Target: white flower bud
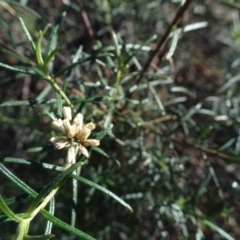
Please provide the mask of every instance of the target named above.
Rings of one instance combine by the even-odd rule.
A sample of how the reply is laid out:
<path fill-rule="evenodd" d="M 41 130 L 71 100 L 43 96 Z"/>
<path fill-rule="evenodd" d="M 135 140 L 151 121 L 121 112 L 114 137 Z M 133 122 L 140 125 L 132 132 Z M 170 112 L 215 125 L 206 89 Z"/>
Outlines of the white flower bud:
<path fill-rule="evenodd" d="M 70 121 L 72 120 L 72 112 L 70 107 L 63 107 L 63 114 L 64 118 Z"/>
<path fill-rule="evenodd" d="M 87 150 L 83 145 L 79 144 L 79 149 L 80 151 L 84 156 L 89 157 L 89 154 Z"/>
<path fill-rule="evenodd" d="M 54 119 L 52 123 L 54 127 L 60 130 L 64 133 L 64 128 L 62 119 Z"/>
<path fill-rule="evenodd" d="M 68 149 L 66 161 L 68 162 L 66 163 L 73 164 L 77 161 L 76 160 L 75 147 L 74 146 L 70 146 Z"/>
<path fill-rule="evenodd" d="M 99 146 L 100 145 L 100 141 L 98 140 L 92 139 L 88 139 L 84 141 L 83 144 L 85 146 Z"/>

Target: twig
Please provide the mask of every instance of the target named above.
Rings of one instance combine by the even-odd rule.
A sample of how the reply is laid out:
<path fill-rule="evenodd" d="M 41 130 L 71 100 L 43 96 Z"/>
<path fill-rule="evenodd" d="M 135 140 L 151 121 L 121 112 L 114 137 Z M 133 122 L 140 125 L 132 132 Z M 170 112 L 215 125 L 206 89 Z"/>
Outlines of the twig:
<path fill-rule="evenodd" d="M 144 74 L 148 69 L 154 59 L 159 53 L 166 43 L 171 32 L 174 26 L 177 26 L 180 22 L 184 13 L 187 9 L 189 6 L 191 2 L 191 0 L 186 0 L 186 1 L 183 6 L 179 8 L 178 12 L 176 13 L 175 17 L 170 25 L 167 29 L 166 31 L 159 42 L 156 49 L 155 49 L 150 58 L 149 58 L 140 74 L 139 78 L 137 80 L 135 85 L 138 86 L 141 82 L 143 78 Z M 134 95 L 137 89 L 137 88 L 132 92 L 130 93 L 129 98 L 133 98 Z M 122 107 L 121 111 L 122 111 L 127 107 L 128 103 L 127 101 L 123 107 Z"/>
<path fill-rule="evenodd" d="M 81 16 L 83 20 L 84 24 L 86 28 L 92 44 L 93 47 L 96 43 L 97 42 L 96 39 L 91 23 L 88 17 L 88 15 L 86 11 L 83 3 L 82 0 L 78 0 L 78 3 L 81 10 Z M 108 82 L 110 81 L 111 77 L 109 72 L 105 67 L 101 66 L 100 67 L 104 77 L 108 80 Z"/>
<path fill-rule="evenodd" d="M 200 151 L 201 151 L 207 154 L 205 155 L 211 156 L 215 156 L 220 158 L 230 163 L 240 163 L 240 157 L 235 156 L 231 156 L 218 151 L 214 149 L 209 148 L 201 146 L 202 145 L 187 142 L 187 140 L 176 138 L 178 137 L 172 136 L 166 136 L 167 140 L 168 138 L 169 140 L 182 145 L 184 146 L 188 146 Z M 164 136 L 166 135 L 162 132 L 160 131 L 156 131 L 154 132 L 160 135 Z"/>
<path fill-rule="evenodd" d="M 81 14 L 83 21 L 85 25 L 90 38 L 93 46 L 96 44 L 96 41 L 93 29 L 92 28 L 91 24 L 86 11 L 83 3 L 82 0 L 78 0 L 78 4 L 79 4 L 81 10 Z"/>

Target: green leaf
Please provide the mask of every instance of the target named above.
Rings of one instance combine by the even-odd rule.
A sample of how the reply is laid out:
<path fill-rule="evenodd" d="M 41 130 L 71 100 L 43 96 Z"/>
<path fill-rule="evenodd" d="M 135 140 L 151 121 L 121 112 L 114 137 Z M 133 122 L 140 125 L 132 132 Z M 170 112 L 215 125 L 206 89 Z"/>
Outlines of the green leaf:
<path fill-rule="evenodd" d="M 50 62 L 54 57 L 59 50 L 59 47 L 56 47 L 46 58 L 44 62 L 44 67 L 43 65 L 44 69 L 48 69 L 47 68 Z"/>
<path fill-rule="evenodd" d="M 51 239 L 55 237 L 55 235 L 51 234 L 47 234 L 49 235 L 42 235 L 34 236 L 30 236 L 28 235 L 24 236 L 24 240 L 46 240 Z"/>
<path fill-rule="evenodd" d="M 32 163 L 24 159 L 20 158 L 15 158 L 7 157 L 2 161 L 7 162 L 11 162 L 24 164 L 29 165 Z"/>
<path fill-rule="evenodd" d="M 90 186 L 101 191 L 107 195 L 113 198 L 127 208 L 132 212 L 133 212 L 133 210 L 129 204 L 128 204 L 123 200 L 115 194 L 107 189 L 97 184 L 82 177 L 74 175 L 71 175 L 71 176 L 79 181 L 80 181 L 85 184 Z"/>
<path fill-rule="evenodd" d="M 187 94 L 189 96 L 192 98 L 196 98 L 196 94 L 191 91 L 188 89 L 184 87 L 180 86 L 176 86 L 171 88 L 171 92 L 178 93 L 178 92 Z"/>
<path fill-rule="evenodd" d="M 64 169 L 63 167 L 50 164 L 46 163 L 44 163 L 33 160 L 32 161 L 20 158 L 15 158 L 7 157 L 3 159 L 3 162 L 9 162 L 13 163 L 24 164 L 31 165 L 31 164 L 35 165 L 48 169 L 53 169 L 59 171 L 63 171 Z"/>
<path fill-rule="evenodd" d="M 200 142 L 202 140 L 206 139 L 206 138 L 213 129 L 213 126 L 207 126 L 201 133 L 199 137 L 197 137 L 195 142 Z"/>
<path fill-rule="evenodd" d="M 93 238 L 87 234 L 77 229 L 72 227 L 66 223 L 57 218 L 53 216 L 45 210 L 44 209 L 40 209 L 42 210 L 40 211 L 45 218 L 50 221 L 55 225 L 77 236 L 81 237 L 81 239 L 88 240 L 95 240 L 95 238 Z M 32 197 L 36 197 L 37 195 L 37 193 L 31 188 L 26 184 L 24 183 L 17 177 L 13 174 L 6 168 L 0 163 L 0 171 L 16 184 L 16 185 L 30 196 Z M 75 168 L 79 167 L 78 165 L 74 165 L 68 169 L 73 168 L 70 170 L 74 172 Z M 5 216 L 1 216 L 2 221 L 3 220 L 6 219 Z"/>
<path fill-rule="evenodd" d="M 106 157 L 110 159 L 111 158 L 105 151 L 98 147 L 92 147 L 93 150 Z"/>
<path fill-rule="evenodd" d="M 36 197 L 37 195 L 37 193 L 31 188 L 21 180 L 15 175 L 11 172 L 3 165 L 0 162 L 0 170 L 4 175 L 21 189 L 28 194 L 28 195 L 32 197 Z"/>
<path fill-rule="evenodd" d="M 128 204 L 123 200 L 115 194 L 107 189 L 93 182 L 82 177 L 78 176 L 72 174 L 71 177 L 72 177 L 83 183 L 101 191 L 113 198 L 119 202 L 124 206 L 128 208 L 131 212 L 133 211 L 130 205 Z M 82 162 L 78 162 L 78 163 L 73 165 L 69 168 L 60 174 L 53 180 L 52 180 L 50 184 L 43 189 L 42 192 L 39 193 L 38 198 L 42 199 L 44 195 L 51 191 L 51 189 L 52 189 L 57 186 L 58 182 L 61 181 L 61 178 L 64 178 L 64 175 L 71 174 L 77 167 L 81 166 Z M 51 169 L 55 169 L 59 171 L 61 171 L 64 169 L 61 167 L 56 168 L 56 166 L 49 164 L 40 163 L 32 162 L 34 164 L 38 164 L 45 168 Z M 23 164 L 29 163 L 30 165 L 30 162 L 24 159 L 12 158 L 4 158 L 9 161 L 7 162 L 12 162 L 13 159 L 19 163 L 25 163 Z M 106 128 L 107 130 L 111 129 L 111 125 L 110 127 Z M 107 133 L 107 131 L 103 132 L 106 133 Z M 37 199 L 34 200 L 37 201 Z M 68 171 L 67 173 L 65 172 Z M 41 194 L 42 196 L 39 195 Z"/>
<path fill-rule="evenodd" d="M 43 147 L 33 147 L 35 148 L 30 148 L 26 150 L 26 152 L 31 153 L 39 152 L 43 150 Z"/>
<path fill-rule="evenodd" d="M 105 152 L 105 151 L 98 147 L 92 147 L 92 151 L 93 150 L 106 157 L 109 159 L 110 159 L 116 162 L 119 167 L 121 166 L 121 165 L 120 161 L 119 161 Z"/>
<path fill-rule="evenodd" d="M 85 233 L 81 231 L 80 230 L 70 226 L 70 225 L 53 216 L 47 212 L 48 211 L 42 209 L 41 212 L 44 217 L 50 221 L 55 225 L 75 235 L 79 237 L 81 237 L 82 240 L 96 240 L 96 239 Z"/>
<path fill-rule="evenodd" d="M 7 205 L 1 195 L 0 196 L 0 208 L 2 212 L 12 220 L 17 222 L 21 222 L 22 219 L 20 218 L 13 212 L 11 210 Z"/>
<path fill-rule="evenodd" d="M 40 18 L 42 17 L 37 13 L 37 12 L 30 8 L 25 5 L 21 4 L 17 3 L 19 2 L 8 0 L 3 0 L 6 2 L 10 4 L 10 5 L 14 5 L 20 8 L 21 8 L 35 16 L 35 17 Z"/>
<path fill-rule="evenodd" d="M 100 140 L 104 137 L 105 137 L 106 134 L 110 131 L 111 131 L 111 130 L 113 126 L 113 124 L 111 124 L 108 126 L 97 135 L 96 139 L 99 140 Z"/>
<path fill-rule="evenodd" d="M 5 49 L 1 49 L 1 51 L 6 53 L 11 56 L 12 56 L 20 61 L 20 62 L 25 64 L 26 65 L 24 66 L 29 65 L 30 61 L 30 60 L 25 57 L 19 55 L 9 50 Z"/>
<path fill-rule="evenodd" d="M 115 49 L 117 58 L 119 58 L 121 55 L 121 47 L 120 47 L 116 33 L 113 31 L 112 30 L 112 35 L 115 45 Z"/>
<path fill-rule="evenodd" d="M 92 61 L 97 60 L 97 58 L 109 56 L 112 56 L 112 54 L 108 53 L 102 53 L 104 54 L 99 54 L 95 56 L 94 55 L 83 59 L 71 64 L 68 66 L 62 69 L 56 73 L 55 72 L 54 78 L 60 75 L 66 71 L 78 65 L 88 61 Z"/>
<path fill-rule="evenodd" d="M 47 185 L 45 187 L 32 202 L 29 207 L 27 211 L 30 215 L 32 212 L 37 206 L 41 203 L 43 198 L 47 196 L 52 190 L 63 185 L 70 176 L 74 170 L 83 164 L 80 160 L 79 162 L 78 162 L 59 174 L 57 177 L 56 177 Z"/>
<path fill-rule="evenodd" d="M 55 103 L 56 101 L 56 99 L 43 99 L 41 100 L 28 100 L 18 101 L 14 101 L 2 102 L 4 103 L 0 104 L 0 107 L 19 106 L 33 106 L 43 104 L 48 104 Z"/>
<path fill-rule="evenodd" d="M 174 26 L 173 29 L 173 35 L 171 44 L 170 48 L 165 57 L 168 60 L 172 57 L 174 53 L 177 46 L 179 36 L 179 32 L 176 26 Z"/>
<path fill-rule="evenodd" d="M 203 220 L 202 223 L 207 226 L 211 229 L 216 232 L 222 237 L 223 237 L 228 240 L 233 240 L 235 239 L 222 229 L 218 227 L 218 226 L 207 220 Z"/>
<path fill-rule="evenodd" d="M 31 45 L 33 52 L 35 52 L 35 48 L 36 48 L 35 44 L 32 38 L 30 33 L 27 28 L 22 18 L 20 16 L 19 18 L 20 22 L 25 33 Z"/>
<path fill-rule="evenodd" d="M 36 73 L 34 74 L 43 78 L 47 77 L 46 76 L 46 75 L 43 71 L 43 70 L 38 67 L 36 67 L 32 66 L 31 69 Z"/>
<path fill-rule="evenodd" d="M 63 87 L 62 85 L 62 89 L 65 93 L 68 84 L 70 75 L 71 75 L 72 69 L 72 68 L 68 70 L 65 75 L 64 82 Z M 73 58 L 72 63 L 78 62 L 80 57 L 82 53 L 82 46 L 80 45 L 76 53 Z"/>
<path fill-rule="evenodd" d="M 220 94 L 228 90 L 230 89 L 228 88 L 235 88 L 236 84 L 236 83 L 240 81 L 240 74 L 238 74 L 236 75 L 230 79 L 217 90 L 217 93 Z"/>
<path fill-rule="evenodd" d="M 60 17 L 57 19 L 56 24 L 52 29 L 49 39 L 46 49 L 46 52 L 45 63 L 50 54 L 50 52 L 53 52 L 53 50 L 56 46 L 57 38 L 57 34 L 59 27 L 59 26 L 65 17 L 66 16 L 66 12 L 62 12 L 64 13 L 61 13 Z"/>
<path fill-rule="evenodd" d="M 50 200 L 49 205 L 49 213 L 52 215 L 54 215 L 55 211 L 55 199 L 54 197 Z M 45 228 L 44 234 L 51 234 L 52 230 L 52 226 L 53 226 L 52 222 L 48 220 Z"/>
<path fill-rule="evenodd" d="M 41 31 L 39 31 L 39 35 L 37 40 L 35 53 L 36 57 L 36 58 L 38 65 L 43 66 L 44 66 L 44 64 L 42 56 L 41 43 L 42 45 L 43 32 Z"/>
<path fill-rule="evenodd" d="M 26 74 L 33 75 L 33 73 L 20 68 L 13 67 L 11 66 L 0 62 L 0 67 L 2 67 L 6 69 L 8 69 L 15 72 L 18 72 Z"/>
<path fill-rule="evenodd" d="M 151 51 L 150 44 L 151 43 L 155 40 L 156 40 L 157 36 L 156 34 L 150 37 L 150 38 L 146 40 L 141 44 L 127 44 L 131 46 L 129 47 L 128 47 L 131 52 L 129 53 L 128 51 L 128 55 L 127 57 L 124 61 L 124 65 L 128 64 L 131 59 L 137 56 L 138 53 L 142 51 L 147 51 L 147 52 Z"/>

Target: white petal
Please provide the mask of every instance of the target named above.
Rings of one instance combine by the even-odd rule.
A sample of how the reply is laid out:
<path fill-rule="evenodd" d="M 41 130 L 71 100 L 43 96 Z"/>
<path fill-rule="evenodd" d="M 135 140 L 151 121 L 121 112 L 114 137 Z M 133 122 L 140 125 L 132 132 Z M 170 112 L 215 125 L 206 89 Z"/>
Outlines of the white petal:
<path fill-rule="evenodd" d="M 95 124 L 92 122 L 89 123 L 84 126 L 84 128 L 87 128 L 91 130 L 95 129 Z"/>
<path fill-rule="evenodd" d="M 88 146 L 99 146 L 100 145 L 100 141 L 98 140 L 92 139 L 88 139 L 86 140 L 82 143 L 85 147 Z"/>
<path fill-rule="evenodd" d="M 69 107 L 63 107 L 63 114 L 64 118 L 70 121 L 72 120 L 72 115 L 71 108 Z"/>
<path fill-rule="evenodd" d="M 84 156 L 89 157 L 89 154 L 87 150 L 83 145 L 79 144 L 79 149 L 80 151 Z"/>
<path fill-rule="evenodd" d="M 84 127 L 84 128 L 77 133 L 76 136 L 75 136 L 78 141 L 81 142 L 85 141 L 91 133 L 91 130 L 87 128 Z"/>
<path fill-rule="evenodd" d="M 65 133 L 68 138 L 73 138 L 73 137 L 75 134 L 75 127 L 71 126 L 71 125 L 68 119 L 64 119 L 63 121 L 63 125 L 65 130 Z"/>
<path fill-rule="evenodd" d="M 74 146 L 70 146 L 68 150 L 67 157 L 66 159 L 67 163 L 74 164 L 76 161 L 76 157 L 75 150 Z"/>
<path fill-rule="evenodd" d="M 53 137 L 49 140 L 54 144 L 55 148 L 60 149 L 64 148 L 65 147 L 69 144 L 68 139 L 64 137 Z"/>
<path fill-rule="evenodd" d="M 49 140 L 53 143 L 55 143 L 59 141 L 68 141 L 68 139 L 66 137 L 62 136 L 61 137 L 57 136 L 55 137 L 53 137 Z"/>
<path fill-rule="evenodd" d="M 64 133 L 64 128 L 62 119 L 55 119 L 55 121 L 54 119 L 52 123 L 54 127 L 60 130 Z"/>
<path fill-rule="evenodd" d="M 78 113 L 74 119 L 73 122 L 73 124 L 77 126 L 78 130 L 81 130 L 83 125 L 83 115 L 80 113 Z"/>

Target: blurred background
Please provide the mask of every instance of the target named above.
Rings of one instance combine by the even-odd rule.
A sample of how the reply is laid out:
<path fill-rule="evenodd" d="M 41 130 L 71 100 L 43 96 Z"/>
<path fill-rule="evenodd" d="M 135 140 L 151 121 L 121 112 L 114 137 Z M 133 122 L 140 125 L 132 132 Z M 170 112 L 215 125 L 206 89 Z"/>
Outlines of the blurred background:
<path fill-rule="evenodd" d="M 84 184 L 79 184 L 78 203 L 75 207 L 77 214 L 76 227 L 98 239 L 152 239 L 240 239 L 239 223 L 240 219 L 239 193 L 240 113 L 239 109 L 240 97 L 239 90 L 240 70 L 240 25 L 239 18 L 240 2 L 223 0 L 214 1 L 204 0 L 194 0 L 187 9 L 178 27 L 178 31 L 172 31 L 172 36 L 159 55 L 152 62 L 142 82 L 137 86 L 138 90 L 132 98 L 126 96 L 135 85 L 139 73 L 175 16 L 180 6 L 185 1 L 150 1 L 137 0 L 97 1 L 71 0 L 53 1 L 25 1 L 0 1 L 0 62 L 16 67 L 21 65 L 28 69 L 33 66 L 31 62 L 34 58 L 30 45 L 17 17 L 22 17 L 31 35 L 36 39 L 39 30 L 43 29 L 49 22 L 55 27 L 59 22 L 58 37 L 55 44 L 60 47 L 50 71 L 54 73 L 71 64 L 77 51 L 82 50 L 82 56 L 91 56 L 101 53 L 113 53 L 99 61 L 89 61 L 76 66 L 68 76 L 62 74 L 55 80 L 61 87 L 68 78 L 66 92 L 72 101 L 76 109 L 84 114 L 86 122 L 94 121 L 97 125 L 93 138 L 108 122 L 113 124 L 113 131 L 103 139 L 100 146 L 104 152 L 93 151 L 81 171 L 82 176 L 114 192 L 132 206 L 134 213 L 130 212 L 111 198 Z M 34 161 L 64 166 L 66 150 L 55 151 L 49 140 L 56 132 L 51 125 L 51 114 L 56 111 L 55 94 L 46 81 L 38 77 L 11 71 L 0 67 L 0 159 L 6 167 L 37 191 L 54 178 L 58 172 L 40 167 Z M 19 197 L 10 207 L 15 212 L 24 212 L 30 202 L 29 198 L 20 197 L 22 193 L 14 184 L 1 173 L 0 178 L 0 192 L 4 199 Z M 69 223 L 72 206 L 71 181 L 68 181 L 60 190 L 56 197 L 56 216 Z M 15 239 L 15 222 L 0 223 L 0 240 Z M 31 224 L 30 233 L 39 234 L 44 230 L 45 219 L 39 215 Z M 57 239 L 79 239 L 62 230 L 54 227 L 53 232 Z M 6 157 L 27 159 L 33 163 L 28 165 L 5 162 Z M 115 43 L 110 31 L 114 31 L 118 39 L 120 55 L 115 52 Z M 120 83 L 116 83 L 116 72 L 120 65 L 123 64 Z M 43 41 L 43 50 L 49 38 L 50 31 L 46 31 Z M 111 96 L 109 89 L 117 89 L 117 96 Z M 129 102 L 123 110 L 124 102 Z M 67 15 L 61 18 L 63 11 Z"/>

